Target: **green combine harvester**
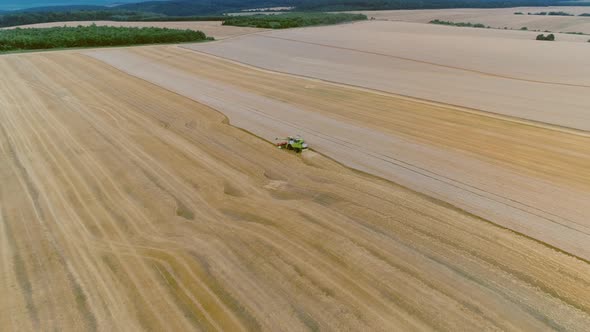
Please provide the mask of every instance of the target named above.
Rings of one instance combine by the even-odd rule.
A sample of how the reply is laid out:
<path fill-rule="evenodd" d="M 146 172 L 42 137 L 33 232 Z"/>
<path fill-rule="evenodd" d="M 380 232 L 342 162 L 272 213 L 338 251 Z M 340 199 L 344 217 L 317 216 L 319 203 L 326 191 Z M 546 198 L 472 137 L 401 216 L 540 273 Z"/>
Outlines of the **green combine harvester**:
<path fill-rule="evenodd" d="M 298 135 L 299 136 L 292 137 L 294 136 L 289 136 L 286 138 L 275 138 L 275 140 L 282 140 L 282 142 L 277 143 L 276 146 L 280 149 L 294 150 L 297 153 L 299 153 L 307 149 L 308 149 L 308 145 L 303 139 L 303 138 Z"/>

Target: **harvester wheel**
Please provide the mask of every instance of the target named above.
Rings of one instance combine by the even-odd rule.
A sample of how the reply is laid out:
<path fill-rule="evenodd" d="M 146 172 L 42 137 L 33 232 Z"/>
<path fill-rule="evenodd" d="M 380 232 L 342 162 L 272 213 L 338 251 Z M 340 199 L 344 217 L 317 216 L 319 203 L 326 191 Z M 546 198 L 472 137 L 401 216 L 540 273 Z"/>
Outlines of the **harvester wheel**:
<path fill-rule="evenodd" d="M 287 147 L 288 150 L 293 150 L 293 146 L 290 144 L 288 144 Z"/>
<path fill-rule="evenodd" d="M 294 149 L 296 153 L 300 153 L 302 150 L 300 148 L 296 148 Z"/>

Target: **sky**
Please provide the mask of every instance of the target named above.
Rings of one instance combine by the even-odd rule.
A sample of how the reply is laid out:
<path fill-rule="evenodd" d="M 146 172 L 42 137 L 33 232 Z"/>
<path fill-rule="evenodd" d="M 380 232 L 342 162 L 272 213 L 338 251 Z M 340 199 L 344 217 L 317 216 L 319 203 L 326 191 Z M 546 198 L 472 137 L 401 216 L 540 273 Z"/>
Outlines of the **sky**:
<path fill-rule="evenodd" d="M 35 7 L 55 6 L 72 5 L 110 5 L 119 3 L 129 3 L 145 1 L 146 0 L 0 0 L 0 10 L 14 10 Z"/>

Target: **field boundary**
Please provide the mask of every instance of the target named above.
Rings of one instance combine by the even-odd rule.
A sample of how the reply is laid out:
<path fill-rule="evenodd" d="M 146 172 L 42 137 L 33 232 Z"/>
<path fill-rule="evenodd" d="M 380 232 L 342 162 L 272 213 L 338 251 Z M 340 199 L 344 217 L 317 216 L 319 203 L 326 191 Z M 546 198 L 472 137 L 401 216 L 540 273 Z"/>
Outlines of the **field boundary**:
<path fill-rule="evenodd" d="M 379 95 L 399 98 L 405 100 L 416 102 L 422 104 L 442 107 L 446 107 L 453 110 L 471 114 L 483 116 L 506 121 L 548 130 L 555 131 L 585 137 L 590 137 L 590 131 L 563 126 L 534 120 L 487 111 L 454 104 L 436 101 L 423 98 L 389 92 L 384 90 L 368 88 L 356 85 L 343 83 L 324 79 L 316 78 L 311 76 L 289 73 L 284 71 L 272 70 L 216 55 L 202 51 L 200 51 L 178 45 L 177 47 L 187 51 L 196 53 L 213 58 L 220 59 L 235 64 L 263 72 L 286 76 L 301 78 L 309 81 L 325 83 L 330 85 L 348 88 L 373 93 Z"/>

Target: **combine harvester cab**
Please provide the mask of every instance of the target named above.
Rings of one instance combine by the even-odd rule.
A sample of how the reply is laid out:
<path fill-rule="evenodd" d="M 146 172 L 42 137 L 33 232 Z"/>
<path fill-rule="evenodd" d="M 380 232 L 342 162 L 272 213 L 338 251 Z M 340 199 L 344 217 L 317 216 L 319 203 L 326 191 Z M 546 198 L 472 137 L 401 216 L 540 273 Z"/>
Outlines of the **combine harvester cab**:
<path fill-rule="evenodd" d="M 297 154 L 303 151 L 308 149 L 308 144 L 304 141 L 302 137 L 298 136 L 294 137 L 290 136 L 286 138 L 275 138 L 275 140 L 282 140 L 282 142 L 277 143 L 276 146 L 280 149 L 294 150 Z"/>

